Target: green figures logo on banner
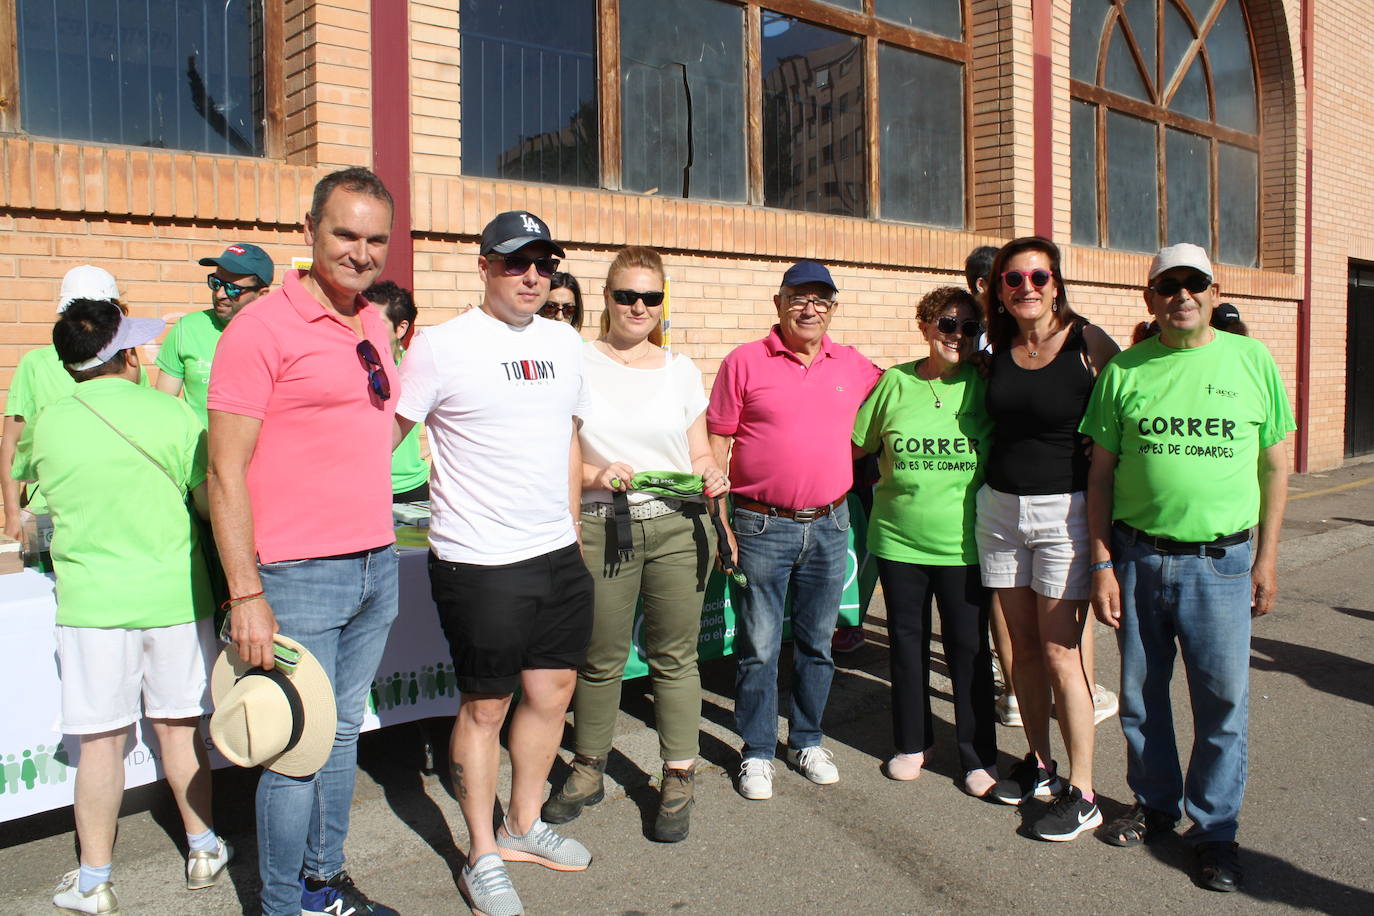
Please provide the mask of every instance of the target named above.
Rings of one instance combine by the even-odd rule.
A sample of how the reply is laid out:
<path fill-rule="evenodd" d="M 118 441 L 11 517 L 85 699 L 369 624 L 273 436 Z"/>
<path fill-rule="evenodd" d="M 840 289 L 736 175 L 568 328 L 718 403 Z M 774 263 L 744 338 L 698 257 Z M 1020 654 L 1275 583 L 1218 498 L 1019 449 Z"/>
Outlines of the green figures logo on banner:
<path fill-rule="evenodd" d="M 861 622 L 877 581 L 876 565 L 866 551 L 867 520 L 859 500 L 851 494 L 848 501 L 851 522 L 847 565 L 839 615 L 839 625 L 856 625 Z M 725 576 L 715 570 L 708 581 L 704 598 L 699 639 L 699 660 L 708 660 L 732 654 L 736 630 L 736 620 L 732 605 L 732 594 L 736 589 Z M 643 602 L 636 609 L 632 642 L 623 677 L 627 679 L 644 676 L 650 673 L 642 646 Z M 790 638 L 790 595 L 784 621 L 783 638 Z"/>

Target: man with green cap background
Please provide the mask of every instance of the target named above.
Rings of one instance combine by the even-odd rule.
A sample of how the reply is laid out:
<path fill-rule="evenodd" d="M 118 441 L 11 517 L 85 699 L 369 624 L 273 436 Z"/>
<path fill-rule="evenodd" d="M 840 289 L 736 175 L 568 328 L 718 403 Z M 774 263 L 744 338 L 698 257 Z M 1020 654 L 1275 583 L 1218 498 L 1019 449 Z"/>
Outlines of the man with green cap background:
<path fill-rule="evenodd" d="M 211 294 L 211 308 L 182 317 L 173 328 L 162 345 L 156 362 L 161 372 L 156 384 L 157 389 L 175 396 L 183 392 L 187 402 L 195 411 L 203 424 L 208 426 L 206 403 L 212 359 L 221 334 L 232 318 L 245 306 L 265 294 L 271 287 L 274 277 L 273 262 L 263 249 L 248 243 L 233 243 L 220 256 L 199 258 L 198 264 L 217 268 L 206 278 Z"/>

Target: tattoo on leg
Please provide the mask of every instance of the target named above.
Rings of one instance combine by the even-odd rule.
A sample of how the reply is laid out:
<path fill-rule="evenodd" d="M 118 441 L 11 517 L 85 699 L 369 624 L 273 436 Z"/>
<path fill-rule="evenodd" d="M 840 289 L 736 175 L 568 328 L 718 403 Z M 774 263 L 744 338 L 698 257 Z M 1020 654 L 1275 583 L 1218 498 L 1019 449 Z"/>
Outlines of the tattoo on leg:
<path fill-rule="evenodd" d="M 462 764 L 455 761 L 451 761 L 451 775 L 455 794 L 459 800 L 466 800 L 467 796 L 467 790 L 464 780 L 464 770 Z"/>

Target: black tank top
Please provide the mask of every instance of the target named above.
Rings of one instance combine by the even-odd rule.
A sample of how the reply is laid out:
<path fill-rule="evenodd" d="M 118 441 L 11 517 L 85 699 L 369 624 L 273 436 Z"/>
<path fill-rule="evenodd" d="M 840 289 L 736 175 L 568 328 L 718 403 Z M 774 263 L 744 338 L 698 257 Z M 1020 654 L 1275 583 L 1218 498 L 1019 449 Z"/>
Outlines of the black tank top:
<path fill-rule="evenodd" d="M 1095 379 L 1085 362 L 1086 347 L 1083 338 L 1084 321 L 1075 323 L 1054 361 L 1033 371 L 1016 365 L 1009 348 L 993 354 L 986 396 L 986 408 L 995 426 L 985 479 L 995 490 L 1018 495 L 1044 495 L 1076 492 L 1086 490 L 1089 460 L 1078 431 Z"/>

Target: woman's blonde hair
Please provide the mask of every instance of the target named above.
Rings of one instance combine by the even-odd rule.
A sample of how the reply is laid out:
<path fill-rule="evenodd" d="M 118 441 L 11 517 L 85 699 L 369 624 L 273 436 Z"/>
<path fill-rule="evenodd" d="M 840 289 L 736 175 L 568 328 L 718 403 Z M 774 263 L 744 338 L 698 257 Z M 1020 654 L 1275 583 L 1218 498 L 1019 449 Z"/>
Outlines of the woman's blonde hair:
<path fill-rule="evenodd" d="M 656 250 L 643 246 L 628 246 L 619 251 L 608 269 L 606 282 L 603 291 L 603 297 L 608 300 L 613 286 L 613 278 L 620 272 L 630 269 L 646 269 L 658 275 L 661 285 L 665 278 L 665 273 L 661 257 Z M 648 340 L 656 346 L 662 346 L 662 322 L 661 317 L 648 336 Z M 610 309 L 608 303 L 603 309 L 600 319 L 600 332 L 604 337 L 610 330 Z"/>

